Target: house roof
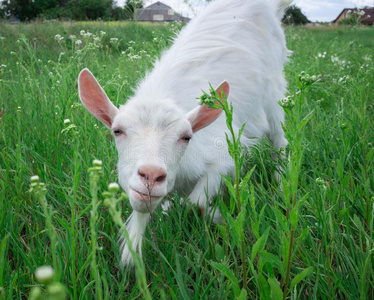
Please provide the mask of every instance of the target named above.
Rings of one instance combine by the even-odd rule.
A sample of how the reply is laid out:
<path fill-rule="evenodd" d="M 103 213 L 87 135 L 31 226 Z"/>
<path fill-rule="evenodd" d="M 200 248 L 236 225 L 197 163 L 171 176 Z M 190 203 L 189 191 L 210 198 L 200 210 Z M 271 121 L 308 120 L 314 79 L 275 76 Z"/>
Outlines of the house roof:
<path fill-rule="evenodd" d="M 345 13 L 349 10 L 351 10 L 353 14 L 360 10 L 364 11 L 365 13 L 362 17 L 362 21 L 363 23 L 374 22 L 374 7 L 370 8 L 366 8 L 362 9 L 354 8 L 347 8 L 343 9 L 341 13 L 338 15 L 336 19 L 331 22 L 335 23 L 338 20 L 341 15 Z"/>
<path fill-rule="evenodd" d="M 167 10 L 172 9 L 171 7 L 159 1 L 158 1 L 154 3 L 144 8 L 144 9 L 149 10 Z"/>

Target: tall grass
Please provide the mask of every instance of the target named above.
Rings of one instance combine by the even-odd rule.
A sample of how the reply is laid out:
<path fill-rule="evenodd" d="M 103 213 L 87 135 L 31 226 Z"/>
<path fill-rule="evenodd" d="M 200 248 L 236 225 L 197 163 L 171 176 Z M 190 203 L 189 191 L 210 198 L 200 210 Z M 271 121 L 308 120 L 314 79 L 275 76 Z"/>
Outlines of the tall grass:
<path fill-rule="evenodd" d="M 109 197 L 105 192 L 109 183 L 117 181 L 116 166 L 117 156 L 113 141 L 105 128 L 87 113 L 80 103 L 77 93 L 77 76 L 82 68 L 87 67 L 93 72 L 116 105 L 124 103 L 132 93 L 132 89 L 150 67 L 157 56 L 172 43 L 170 37 L 180 28 L 174 24 L 156 26 L 121 23 L 51 23 L 39 24 L 0 25 L 0 146 L 0 299 L 27 299 L 33 287 L 47 288 L 36 281 L 34 272 L 41 265 L 54 265 L 55 280 L 65 286 L 68 297 L 74 299 L 131 299 L 144 297 L 190 299 L 257 298 L 374 299 L 373 236 L 374 205 L 373 132 L 374 65 L 373 61 L 374 31 L 370 28 L 286 28 L 288 46 L 293 52 L 285 71 L 289 84 L 289 97 L 283 100 L 287 117 L 285 127 L 290 144 L 286 151 L 281 189 L 273 174 L 277 167 L 269 154 L 274 151 L 265 138 L 246 157 L 248 174 L 244 171 L 238 205 L 236 192 L 217 197 L 217 203 L 223 212 L 225 223 L 219 226 L 212 225 L 210 220 L 200 217 L 197 209 L 180 204 L 179 195 L 170 195 L 172 210 L 165 216 L 159 209 L 155 212 L 145 238 L 143 255 L 145 272 L 121 268 L 118 244 L 118 225 L 102 202 Z M 92 202 L 89 171 L 95 158 L 102 161 L 101 175 L 97 177 L 96 202 Z M 45 184 L 45 206 L 29 191 L 32 175 L 38 175 Z M 120 200 L 122 219 L 126 219 L 131 211 L 130 203 Z"/>

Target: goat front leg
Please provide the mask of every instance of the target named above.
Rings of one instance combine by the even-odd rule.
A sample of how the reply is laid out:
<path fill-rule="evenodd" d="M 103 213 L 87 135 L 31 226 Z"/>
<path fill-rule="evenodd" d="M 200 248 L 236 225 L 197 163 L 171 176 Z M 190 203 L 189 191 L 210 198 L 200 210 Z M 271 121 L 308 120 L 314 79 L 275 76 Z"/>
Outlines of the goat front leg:
<path fill-rule="evenodd" d="M 216 172 L 207 172 L 203 177 L 199 179 L 193 190 L 189 196 L 189 199 L 192 204 L 198 205 L 201 210 L 206 213 L 212 218 L 213 222 L 217 224 L 222 222 L 222 217 L 217 206 L 209 206 L 212 198 L 217 195 L 221 185 L 221 177 L 220 173 Z"/>

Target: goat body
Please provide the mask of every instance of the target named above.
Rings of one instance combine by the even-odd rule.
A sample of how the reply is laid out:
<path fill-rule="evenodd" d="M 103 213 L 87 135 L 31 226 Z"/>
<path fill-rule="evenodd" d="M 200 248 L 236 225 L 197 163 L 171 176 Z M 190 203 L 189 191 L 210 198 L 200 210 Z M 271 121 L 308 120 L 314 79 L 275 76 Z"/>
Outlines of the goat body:
<path fill-rule="evenodd" d="M 291 2 L 287 0 L 215 0 L 182 30 L 171 48 L 163 54 L 152 70 L 139 85 L 134 96 L 118 109 L 110 101 L 91 73 L 85 68 L 79 75 L 79 95 L 86 108 L 98 119 L 111 129 L 115 138 L 119 156 L 118 168 L 119 182 L 128 195 L 134 210 L 126 224 L 133 249 L 141 254 L 141 242 L 151 213 L 168 193 L 176 191 L 188 196 L 191 202 L 207 209 L 209 200 L 218 193 L 222 174 L 234 174 L 234 164 L 228 152 L 225 135 L 226 129 L 225 119 L 220 110 L 197 105 L 196 98 L 201 94 L 201 90 L 209 90 L 209 84 L 218 87 L 217 92 L 225 94 L 233 104 L 234 109 L 233 124 L 236 131 L 246 122 L 242 142 L 246 146 L 252 146 L 259 137 L 267 136 L 277 149 L 284 148 L 287 144 L 281 124 L 284 120 L 283 109 L 276 103 L 285 95 L 286 83 L 283 73 L 283 66 L 287 58 L 287 50 L 280 20 L 286 7 Z M 122 263 L 127 264 L 133 262 L 128 243 L 123 241 Z M 213 216 L 219 219 L 219 211 Z"/>

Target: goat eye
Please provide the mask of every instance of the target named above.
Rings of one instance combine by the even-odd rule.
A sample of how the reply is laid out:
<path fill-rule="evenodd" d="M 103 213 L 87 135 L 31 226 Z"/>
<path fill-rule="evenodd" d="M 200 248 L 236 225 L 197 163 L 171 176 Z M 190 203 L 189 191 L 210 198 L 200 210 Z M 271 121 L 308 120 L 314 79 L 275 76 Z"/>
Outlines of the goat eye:
<path fill-rule="evenodd" d="M 190 136 L 184 136 L 180 139 L 185 142 L 189 142 L 190 141 L 192 137 Z"/>
<path fill-rule="evenodd" d="M 119 136 L 124 132 L 120 129 L 116 129 L 114 130 L 113 131 L 113 132 L 115 136 Z"/>

